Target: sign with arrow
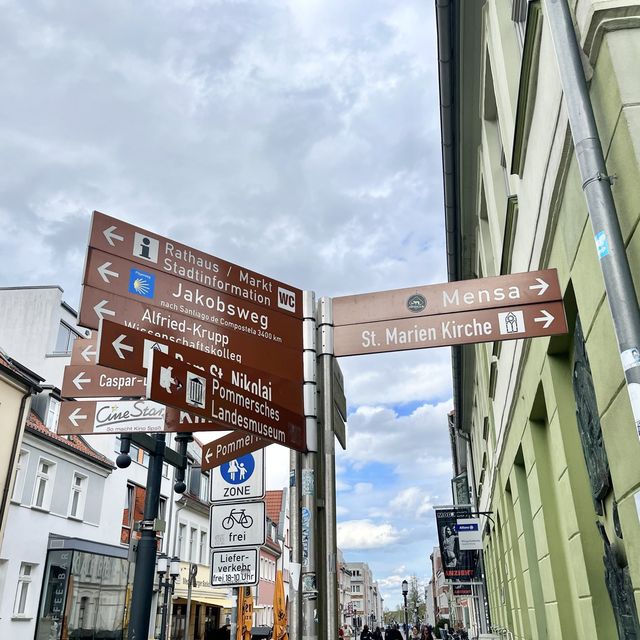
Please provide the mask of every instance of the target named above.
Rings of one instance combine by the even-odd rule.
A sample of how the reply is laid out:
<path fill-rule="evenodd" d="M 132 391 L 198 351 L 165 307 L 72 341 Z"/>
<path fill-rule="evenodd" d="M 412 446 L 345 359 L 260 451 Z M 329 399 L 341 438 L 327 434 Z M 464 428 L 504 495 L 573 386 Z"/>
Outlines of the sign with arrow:
<path fill-rule="evenodd" d="M 146 384 L 144 378 L 131 374 L 127 374 L 117 370 L 99 366 L 69 365 L 65 368 L 61 393 L 62 397 L 71 398 L 119 397 L 123 396 L 136 397 L 144 397 L 146 393 Z"/>
<path fill-rule="evenodd" d="M 292 412 L 276 403 L 269 389 L 263 385 L 259 393 L 237 387 L 226 380 L 194 365 L 185 363 L 159 351 L 152 351 L 147 378 L 147 397 L 153 400 L 226 425 L 231 430 L 238 429 L 299 451 L 306 451 L 305 424 L 305 415 Z"/>
<path fill-rule="evenodd" d="M 57 433 L 61 435 L 130 433 L 139 432 L 160 432 L 165 430 L 165 406 L 145 400 L 110 400 L 108 401 L 66 401 L 61 404 Z M 192 431 L 189 427 L 186 431 Z"/>
<path fill-rule="evenodd" d="M 97 362 L 97 336 L 93 336 L 90 338 L 77 338 L 73 343 L 70 364 L 75 365 L 95 365 Z"/>
<path fill-rule="evenodd" d="M 189 416 L 171 408 L 144 399 L 132 400 L 111 399 L 103 401 L 84 400 L 80 401 L 67 400 L 61 403 L 60 416 L 57 431 L 60 435 L 67 435 L 160 432 L 176 432 L 229 431 L 226 426 L 191 420 Z"/>
<path fill-rule="evenodd" d="M 211 375 L 227 381 L 238 388 L 260 394 L 268 391 L 275 403 L 302 415 L 303 405 L 302 371 L 298 380 L 291 379 L 296 370 L 281 371 L 287 375 L 283 377 L 264 370 L 275 368 L 279 371 L 283 369 L 281 360 L 274 363 L 257 363 L 262 365 L 259 369 L 232 361 L 227 361 L 216 354 L 210 354 L 167 339 L 154 338 L 147 333 L 104 320 L 101 324 L 98 361 L 101 365 L 146 377 L 148 362 L 148 353 L 152 350 L 170 354 L 174 359 L 188 363 L 207 371 Z M 300 366 L 303 362 L 298 358 L 295 362 Z"/>
<path fill-rule="evenodd" d="M 567 333 L 567 325 L 562 302 L 557 301 L 544 304 L 530 304 L 520 307 L 504 307 L 430 316 L 382 321 L 334 327 L 334 355 L 342 356 L 396 351 L 506 340 L 562 334 Z"/>
<path fill-rule="evenodd" d="M 97 328 L 101 320 L 109 320 L 120 326 L 121 332 L 112 338 L 113 341 L 121 335 L 128 335 L 124 328 L 145 334 L 145 339 L 164 344 L 184 345 L 209 354 L 224 361 L 242 364 L 302 383 L 303 356 L 301 350 L 287 348 L 275 341 L 258 341 L 250 334 L 231 330 L 224 324 L 211 324 L 198 319 L 178 314 L 114 295 L 106 291 L 84 286 L 80 311 L 80 324 Z M 128 361 L 127 346 L 136 346 L 122 337 L 118 357 L 119 362 Z M 142 362 L 136 357 L 132 357 L 131 362 Z M 108 365 L 117 368 L 113 363 Z"/>
<path fill-rule="evenodd" d="M 302 349 L 302 320 L 282 311 L 266 309 L 248 300 L 243 300 L 204 285 L 192 283 L 148 265 L 142 267 L 133 261 L 104 253 L 95 249 L 89 249 L 85 270 L 84 284 L 126 298 L 147 304 L 164 311 L 170 311 L 179 316 L 187 316 L 225 327 L 233 332 L 240 332 L 253 337 L 256 342 L 276 343 L 283 346 L 296 349 Z"/>
<path fill-rule="evenodd" d="M 276 311 L 302 319 L 302 291 L 291 286 L 143 229 L 96 211 L 93 215 L 89 243 L 90 247 L 141 265 L 141 270 L 146 272 L 148 267 L 161 270 L 170 275 L 201 285 L 243 301 L 249 301 L 265 309 Z M 114 266 L 115 260 L 111 265 L 101 266 L 102 277 L 112 280 L 125 278 Z M 107 272 L 119 273 L 115 277 Z"/>
<path fill-rule="evenodd" d="M 332 298 L 334 327 L 404 318 L 414 319 L 429 316 L 513 306 L 518 307 L 530 304 L 538 304 L 562 300 L 556 268 L 537 271 L 443 283 L 395 290 Z"/>
<path fill-rule="evenodd" d="M 202 446 L 202 471 L 207 471 L 239 457 L 268 446 L 271 442 L 245 432 L 235 431 Z"/>

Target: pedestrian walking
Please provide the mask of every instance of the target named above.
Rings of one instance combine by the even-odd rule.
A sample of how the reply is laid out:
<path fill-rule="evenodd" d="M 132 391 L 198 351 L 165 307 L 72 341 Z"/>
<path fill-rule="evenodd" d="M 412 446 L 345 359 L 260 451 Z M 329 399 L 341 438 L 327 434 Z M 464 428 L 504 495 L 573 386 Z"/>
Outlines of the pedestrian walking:
<path fill-rule="evenodd" d="M 374 639 L 375 640 L 383 640 L 383 637 L 382 632 L 379 626 L 377 626 L 375 630 L 372 635 L 372 636 Z"/>
<path fill-rule="evenodd" d="M 373 640 L 373 636 L 368 627 L 369 626 L 365 624 L 362 631 L 360 635 L 360 640 Z"/>

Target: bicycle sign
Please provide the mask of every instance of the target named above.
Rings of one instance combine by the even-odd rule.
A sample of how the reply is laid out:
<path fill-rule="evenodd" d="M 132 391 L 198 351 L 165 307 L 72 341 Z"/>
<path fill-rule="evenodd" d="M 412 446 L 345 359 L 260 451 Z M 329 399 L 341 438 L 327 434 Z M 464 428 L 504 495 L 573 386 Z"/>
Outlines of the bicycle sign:
<path fill-rule="evenodd" d="M 259 546 L 265 543 L 265 503 L 261 501 L 230 504 L 213 505 L 210 510 L 211 547 L 215 549 L 227 547 Z"/>
<path fill-rule="evenodd" d="M 264 448 L 238 457 L 211 469 L 210 501 L 215 503 L 220 502 L 245 501 L 264 498 L 265 493 L 264 470 Z"/>
<path fill-rule="evenodd" d="M 222 520 L 222 526 L 225 530 L 229 530 L 234 527 L 234 524 L 239 524 L 241 527 L 246 529 L 251 527 L 253 523 L 253 518 L 245 513 L 246 509 L 242 508 L 243 509 L 232 509 L 227 517 Z"/>

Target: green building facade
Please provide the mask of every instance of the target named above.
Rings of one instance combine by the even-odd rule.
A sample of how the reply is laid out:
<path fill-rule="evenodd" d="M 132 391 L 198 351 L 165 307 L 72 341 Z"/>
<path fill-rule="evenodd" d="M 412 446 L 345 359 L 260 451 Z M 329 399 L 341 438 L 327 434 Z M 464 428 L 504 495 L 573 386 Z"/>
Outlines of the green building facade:
<path fill-rule="evenodd" d="M 558 271 L 569 329 L 568 335 L 463 346 L 452 349 L 457 446 L 465 448 L 465 463 L 471 482 L 475 506 L 484 513 L 483 554 L 491 625 L 525 639 L 596 638 L 640 638 L 640 441 L 632 410 L 573 144 L 546 10 L 547 2 L 569 2 L 609 176 L 614 176 L 613 195 L 636 288 L 640 286 L 640 2 L 576 0 L 437 0 L 442 131 L 449 279 L 459 280 L 554 268 Z"/>

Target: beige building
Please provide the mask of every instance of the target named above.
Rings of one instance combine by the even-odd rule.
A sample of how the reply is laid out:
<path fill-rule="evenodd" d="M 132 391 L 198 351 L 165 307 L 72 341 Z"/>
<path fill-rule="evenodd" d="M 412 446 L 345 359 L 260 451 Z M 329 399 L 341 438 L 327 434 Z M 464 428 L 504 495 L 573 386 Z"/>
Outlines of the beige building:
<path fill-rule="evenodd" d="M 640 279 L 640 2 L 620 0 L 437 0 L 448 266 L 450 280 L 490 277 L 551 268 L 557 269 L 569 330 L 564 336 L 491 342 L 453 348 L 453 363 L 456 428 L 466 452 L 475 505 L 491 517 L 483 517 L 483 544 L 491 627 L 513 637 L 555 640 L 561 638 L 639 638 L 640 591 L 640 446 L 620 351 L 616 337 L 602 270 L 613 258 L 608 238 L 592 227 L 585 192 L 590 181 L 614 179 L 612 193 L 626 254 L 637 289 Z M 597 136 L 581 149 L 589 155 L 600 142 L 606 163 L 606 173 L 581 176 L 568 121 L 567 99 L 558 70 L 569 58 L 558 59 L 550 27 L 550 13 L 562 4 L 571 11 L 567 31 L 576 34 L 582 68 L 575 78 L 586 80 L 597 127 Z M 622 302 L 637 314 L 634 300 Z"/>
<path fill-rule="evenodd" d="M 0 547 L 3 538 L 15 476 L 14 472 L 23 437 L 26 420 L 29 414 L 33 395 L 39 391 L 39 383 L 43 381 L 38 376 L 0 352 L 0 438 L 3 445 L 0 449 Z"/>

